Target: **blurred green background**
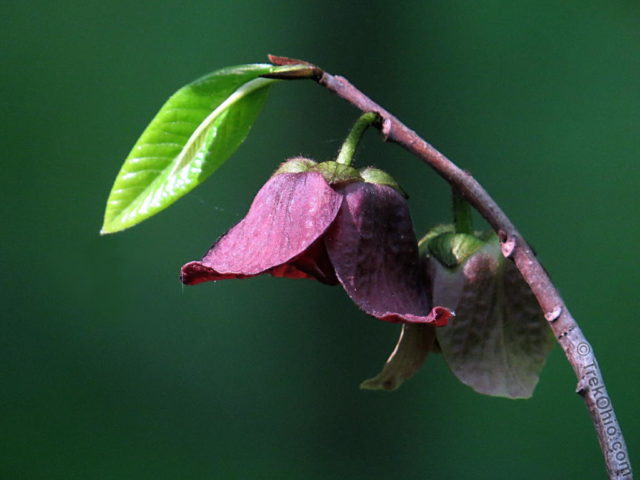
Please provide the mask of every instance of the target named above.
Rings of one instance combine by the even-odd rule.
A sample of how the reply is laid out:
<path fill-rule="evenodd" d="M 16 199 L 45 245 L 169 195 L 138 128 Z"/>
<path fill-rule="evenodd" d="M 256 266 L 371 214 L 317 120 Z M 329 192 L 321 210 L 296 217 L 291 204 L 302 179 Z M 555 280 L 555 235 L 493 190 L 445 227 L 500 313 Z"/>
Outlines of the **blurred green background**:
<path fill-rule="evenodd" d="M 2 191 L 0 386 L 1 479 L 380 479 L 604 478 L 602 459 L 588 414 L 574 390 L 576 379 L 558 346 L 551 354 L 534 397 L 522 402 L 480 396 L 456 381 L 440 357 L 431 357 L 417 376 L 393 394 L 358 390 L 359 381 L 377 372 L 394 345 L 399 328 L 362 315 L 341 290 L 306 281 L 265 278 L 183 287 L 178 280 L 179 266 L 202 255 L 215 238 L 243 216 L 253 196 L 279 161 L 300 153 L 322 160 L 331 158 L 358 112 L 309 81 L 277 85 L 245 145 L 204 185 L 160 215 L 122 234 L 98 236 L 107 194 L 123 159 L 149 120 L 173 90 L 205 73 L 229 65 L 265 61 L 267 52 L 302 58 L 344 75 L 480 180 L 533 244 L 597 352 L 634 461 L 640 461 L 637 410 L 640 382 L 638 266 L 640 153 L 640 5 L 636 0 L 586 1 L 309 2 L 71 1 L 4 2 L 0 8 Z M 409 193 L 417 233 L 449 218 L 447 185 L 417 160 L 369 132 L 357 162 L 387 168 Z"/>

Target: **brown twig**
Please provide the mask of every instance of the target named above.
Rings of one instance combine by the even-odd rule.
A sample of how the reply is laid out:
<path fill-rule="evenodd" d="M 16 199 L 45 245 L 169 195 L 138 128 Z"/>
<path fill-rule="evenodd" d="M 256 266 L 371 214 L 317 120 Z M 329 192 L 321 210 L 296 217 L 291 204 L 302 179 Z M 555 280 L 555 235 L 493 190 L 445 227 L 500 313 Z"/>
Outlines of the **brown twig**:
<path fill-rule="evenodd" d="M 308 78 L 316 80 L 319 84 L 364 112 L 376 112 L 382 119 L 380 129 L 386 141 L 396 143 L 424 161 L 448 182 L 472 205 L 478 210 L 499 235 L 503 255 L 513 261 L 534 293 L 556 338 L 561 346 L 578 379 L 576 392 L 582 396 L 592 418 L 604 457 L 609 478 L 613 480 L 632 480 L 633 475 L 626 445 L 600 370 L 591 346 L 532 250 L 513 224 L 497 204 L 477 181 L 468 173 L 458 167 L 441 153 L 383 108 L 369 98 L 343 77 L 332 75 L 309 63 L 286 58 L 269 56 L 273 64 L 288 65 L 298 62 L 310 67 Z"/>

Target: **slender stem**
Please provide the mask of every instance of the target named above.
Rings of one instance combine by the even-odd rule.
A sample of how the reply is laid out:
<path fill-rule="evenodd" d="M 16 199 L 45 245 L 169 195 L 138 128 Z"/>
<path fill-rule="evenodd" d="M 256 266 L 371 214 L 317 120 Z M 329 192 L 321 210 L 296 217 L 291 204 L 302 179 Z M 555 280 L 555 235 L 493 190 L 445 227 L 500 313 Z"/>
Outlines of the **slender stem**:
<path fill-rule="evenodd" d="M 455 188 L 452 188 L 452 195 L 453 211 L 455 232 L 460 233 L 473 234 L 473 225 L 471 208 L 469 204 L 460 194 Z"/>
<path fill-rule="evenodd" d="M 627 448 L 592 347 L 585 337 L 557 290 L 525 240 L 504 212 L 477 181 L 467 172 L 461 169 L 391 114 L 364 94 L 343 77 L 331 75 L 314 66 L 309 69 L 309 78 L 316 80 L 319 84 L 364 112 L 376 112 L 383 121 L 378 124 L 385 140 L 396 143 L 424 161 L 457 190 L 488 222 L 499 235 L 503 255 L 512 260 L 535 295 L 556 338 L 562 348 L 578 379 L 576 392 L 583 398 L 592 419 L 604 457 L 609 479 L 614 480 L 632 480 L 633 476 Z M 272 57 L 272 63 L 281 64 L 282 58 Z"/>
<path fill-rule="evenodd" d="M 366 129 L 373 123 L 379 119 L 378 115 L 372 112 L 367 112 L 360 116 L 356 121 L 344 142 L 337 157 L 336 162 L 342 164 L 349 166 L 353 158 L 358 145 Z"/>

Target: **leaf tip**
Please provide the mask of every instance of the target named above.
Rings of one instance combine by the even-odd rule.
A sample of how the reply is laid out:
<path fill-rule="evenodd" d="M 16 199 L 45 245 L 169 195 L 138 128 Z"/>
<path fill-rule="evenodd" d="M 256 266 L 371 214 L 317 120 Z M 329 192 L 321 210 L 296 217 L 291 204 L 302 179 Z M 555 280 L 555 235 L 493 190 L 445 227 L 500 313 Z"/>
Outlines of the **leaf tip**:
<path fill-rule="evenodd" d="M 121 227 L 116 227 L 108 222 L 104 222 L 99 232 L 100 235 L 103 236 L 110 234 L 116 233 L 123 230 L 125 229 Z"/>

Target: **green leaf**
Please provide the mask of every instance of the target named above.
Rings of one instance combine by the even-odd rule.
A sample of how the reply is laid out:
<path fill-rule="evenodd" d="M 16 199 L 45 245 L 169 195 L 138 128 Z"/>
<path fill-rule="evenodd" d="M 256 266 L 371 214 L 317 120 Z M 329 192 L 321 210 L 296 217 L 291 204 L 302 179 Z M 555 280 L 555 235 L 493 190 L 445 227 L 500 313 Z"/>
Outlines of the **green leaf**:
<path fill-rule="evenodd" d="M 448 269 L 432 257 L 430 266 L 434 288 L 433 303 L 455 309 L 456 315 L 447 326 L 435 329 L 438 343 L 450 368 L 460 381 L 482 394 L 512 398 L 527 398 L 531 396 L 536 385 L 547 354 L 554 343 L 551 331 L 533 294 L 513 263 L 503 258 L 498 241 L 494 238 L 470 257 L 455 270 Z"/>
<path fill-rule="evenodd" d="M 243 142 L 263 105 L 270 85 L 278 80 L 259 78 L 264 74 L 282 71 L 282 67 L 265 64 L 251 64 L 222 69 L 203 77 L 180 89 L 165 103 L 135 144 L 117 176 L 108 200 L 101 234 L 117 232 L 137 224 L 166 208 L 201 183 L 223 163 Z M 295 71 L 298 66 L 288 66 L 287 71 Z"/>

